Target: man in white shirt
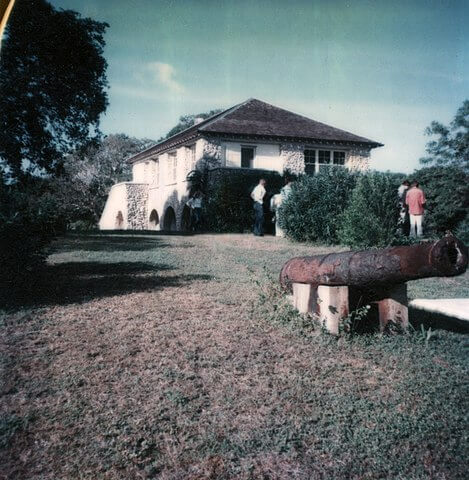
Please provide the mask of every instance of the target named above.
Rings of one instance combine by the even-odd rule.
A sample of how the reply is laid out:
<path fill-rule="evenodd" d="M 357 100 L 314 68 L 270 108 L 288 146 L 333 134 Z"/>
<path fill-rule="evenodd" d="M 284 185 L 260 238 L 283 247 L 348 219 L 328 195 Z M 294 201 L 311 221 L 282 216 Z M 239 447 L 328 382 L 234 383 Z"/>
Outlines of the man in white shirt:
<path fill-rule="evenodd" d="M 254 225 L 254 235 L 259 236 L 263 236 L 264 211 L 263 210 L 263 200 L 266 193 L 265 187 L 266 183 L 265 179 L 261 178 L 258 185 L 255 187 L 251 193 L 251 198 L 253 199 L 254 203 L 255 224 Z"/>

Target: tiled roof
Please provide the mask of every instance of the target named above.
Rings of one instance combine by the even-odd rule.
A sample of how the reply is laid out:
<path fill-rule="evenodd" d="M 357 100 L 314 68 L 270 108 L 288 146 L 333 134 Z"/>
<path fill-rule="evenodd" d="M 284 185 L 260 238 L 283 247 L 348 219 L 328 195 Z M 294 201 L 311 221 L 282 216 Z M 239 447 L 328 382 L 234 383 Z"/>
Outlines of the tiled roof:
<path fill-rule="evenodd" d="M 129 160 L 133 162 L 152 154 L 156 154 L 168 150 L 186 142 L 204 135 L 277 138 L 315 142 L 336 142 L 350 144 L 358 144 L 374 148 L 383 144 L 322 123 L 255 99 L 250 99 L 242 103 L 211 117 L 136 155 Z"/>

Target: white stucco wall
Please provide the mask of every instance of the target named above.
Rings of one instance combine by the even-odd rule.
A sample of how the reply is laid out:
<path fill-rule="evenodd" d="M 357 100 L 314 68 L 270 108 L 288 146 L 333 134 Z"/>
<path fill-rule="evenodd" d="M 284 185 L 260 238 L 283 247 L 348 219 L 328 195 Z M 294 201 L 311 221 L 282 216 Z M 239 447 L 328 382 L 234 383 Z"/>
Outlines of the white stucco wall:
<path fill-rule="evenodd" d="M 282 173 L 284 168 L 284 160 L 280 155 L 280 145 L 275 143 L 270 144 L 266 143 L 236 142 L 222 142 L 222 150 L 224 153 L 224 158 L 223 165 L 227 167 L 241 167 L 241 149 L 243 146 L 255 148 L 255 154 L 253 164 L 253 168 L 272 170 Z"/>
<path fill-rule="evenodd" d="M 127 229 L 127 223 L 128 214 L 127 205 L 127 195 L 126 182 L 113 185 L 110 191 L 102 214 L 100 219 L 99 226 L 100 230 L 113 230 L 117 228 L 117 224 L 116 219 L 119 211 L 122 211 L 123 219 L 122 229 Z"/>

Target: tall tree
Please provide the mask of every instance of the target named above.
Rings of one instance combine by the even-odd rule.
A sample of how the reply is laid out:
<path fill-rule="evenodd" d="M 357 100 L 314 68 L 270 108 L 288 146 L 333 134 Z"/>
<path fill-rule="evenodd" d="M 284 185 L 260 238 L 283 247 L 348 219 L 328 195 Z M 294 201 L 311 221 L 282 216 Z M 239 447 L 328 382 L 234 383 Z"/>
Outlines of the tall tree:
<path fill-rule="evenodd" d="M 427 156 L 420 159 L 421 164 L 431 164 L 439 166 L 451 166 L 460 167 L 465 170 L 469 170 L 469 100 L 465 100 L 462 105 L 458 110 L 455 117 L 448 127 L 434 120 L 428 128 L 424 131 L 427 136 L 436 136 L 437 138 L 428 142 L 426 148 Z"/>
<path fill-rule="evenodd" d="M 0 56 L 0 160 L 11 179 L 19 179 L 27 173 L 57 173 L 61 171 L 64 155 L 99 138 L 99 117 L 106 109 L 108 102 L 106 90 L 107 85 L 106 72 L 107 64 L 103 56 L 104 34 L 109 24 L 82 17 L 77 13 L 69 10 L 57 10 L 45 0 L 21 0 L 16 2 L 8 24 Z"/>

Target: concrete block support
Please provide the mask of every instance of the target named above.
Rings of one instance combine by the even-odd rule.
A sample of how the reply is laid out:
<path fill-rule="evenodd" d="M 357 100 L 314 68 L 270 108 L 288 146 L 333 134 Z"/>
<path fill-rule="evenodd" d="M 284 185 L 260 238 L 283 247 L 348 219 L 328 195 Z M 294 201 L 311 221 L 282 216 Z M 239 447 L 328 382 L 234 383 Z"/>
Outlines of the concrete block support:
<path fill-rule="evenodd" d="M 293 289 L 293 306 L 301 313 L 311 313 L 315 311 L 316 305 L 316 289 L 312 285 L 308 284 L 293 283 L 292 287 Z"/>
<path fill-rule="evenodd" d="M 370 295 L 366 295 L 346 286 L 333 286 L 292 283 L 293 290 L 292 305 L 301 313 L 310 313 L 317 314 L 327 331 L 338 336 L 340 321 L 344 318 L 354 309 L 366 304 L 377 305 L 370 313 L 371 317 L 375 322 L 379 319 L 380 330 L 383 331 L 390 321 L 400 325 L 404 329 L 408 329 L 408 310 L 407 287 L 405 283 L 393 286 L 388 289 L 383 289 Z"/>
<path fill-rule="evenodd" d="M 349 314 L 349 292 L 347 286 L 329 286 L 319 285 L 317 291 L 317 301 L 319 308 L 319 316 L 328 332 L 337 336 L 339 332 L 339 326 L 340 320 Z"/>
<path fill-rule="evenodd" d="M 382 299 L 377 301 L 379 314 L 380 331 L 383 331 L 387 324 L 391 321 L 399 325 L 404 329 L 408 329 L 408 308 L 407 285 L 408 284 L 404 283 L 395 286 L 387 291 Z"/>

